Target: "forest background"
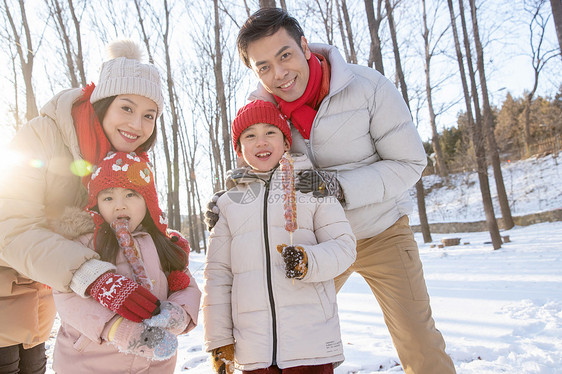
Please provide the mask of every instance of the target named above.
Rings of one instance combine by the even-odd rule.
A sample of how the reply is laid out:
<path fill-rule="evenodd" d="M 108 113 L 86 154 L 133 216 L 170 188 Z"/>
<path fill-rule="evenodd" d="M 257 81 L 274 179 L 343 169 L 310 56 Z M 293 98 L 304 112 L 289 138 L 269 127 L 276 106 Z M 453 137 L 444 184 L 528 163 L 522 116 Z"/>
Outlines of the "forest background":
<path fill-rule="evenodd" d="M 142 44 L 148 57 L 161 71 L 166 99 L 166 109 L 157 126 L 159 141 L 151 156 L 154 161 L 161 204 L 168 214 L 170 227 L 183 230 L 195 251 L 206 247 L 201 212 L 214 191 L 224 188 L 224 173 L 236 164 L 229 133 L 231 120 L 257 82 L 252 72 L 244 67 L 237 54 L 235 40 L 238 30 L 249 15 L 261 7 L 282 6 L 300 21 L 309 42 L 335 44 L 348 61 L 376 68 L 397 85 L 411 110 L 413 119 L 424 141 L 430 162 L 424 175 L 435 173 L 443 177 L 455 172 L 477 170 L 488 229 L 496 249 L 502 244 L 497 227 L 512 228 L 509 200 L 501 204 L 501 212 L 493 212 L 487 169 L 492 164 L 498 197 L 501 203 L 501 162 L 550 153 L 558 155 L 562 129 L 562 54 L 562 0 L 280 0 L 216 0 L 210 1 L 150 0 L 2 0 L 0 24 L 0 80 L 3 93 L 0 102 L 0 154 L 3 164 L 18 159 L 4 150 L 4 146 L 24 123 L 38 114 L 40 107 L 59 91 L 97 81 L 107 43 L 117 38 L 131 38 Z M 420 222 L 426 243 L 431 241 L 424 205 L 424 190 L 421 180 L 416 187 Z"/>

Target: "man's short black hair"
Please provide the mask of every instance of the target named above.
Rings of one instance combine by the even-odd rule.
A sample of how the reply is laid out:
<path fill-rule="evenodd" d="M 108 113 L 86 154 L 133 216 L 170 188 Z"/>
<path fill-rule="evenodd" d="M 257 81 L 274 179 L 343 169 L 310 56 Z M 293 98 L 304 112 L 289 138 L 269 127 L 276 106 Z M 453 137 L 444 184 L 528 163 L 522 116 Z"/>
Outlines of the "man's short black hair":
<path fill-rule="evenodd" d="M 282 9 L 278 8 L 262 8 L 249 17 L 240 30 L 237 39 L 237 45 L 240 56 L 246 66 L 250 68 L 250 61 L 247 53 L 248 45 L 252 42 L 265 37 L 270 36 L 277 32 L 280 28 L 284 28 L 291 37 L 301 46 L 301 37 L 305 35 L 298 21 Z"/>

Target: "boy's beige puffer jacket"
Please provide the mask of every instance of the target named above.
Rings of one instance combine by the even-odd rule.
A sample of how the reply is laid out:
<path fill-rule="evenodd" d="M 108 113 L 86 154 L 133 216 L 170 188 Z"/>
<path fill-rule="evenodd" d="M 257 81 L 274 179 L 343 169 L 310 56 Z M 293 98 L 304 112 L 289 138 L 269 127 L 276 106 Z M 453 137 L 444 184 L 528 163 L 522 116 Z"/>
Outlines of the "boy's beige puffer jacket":
<path fill-rule="evenodd" d="M 220 217 L 211 234 L 206 266 L 203 307 L 206 347 L 207 351 L 235 342 L 235 356 L 240 369 L 251 370 L 267 367 L 275 363 L 281 368 L 339 362 L 343 360 L 343 353 L 333 278 L 347 269 L 356 259 L 356 241 L 340 203 L 334 198 L 318 199 L 309 194 L 296 193 L 298 230 L 293 233 L 293 244 L 302 246 L 308 254 L 308 272 L 302 280 L 286 279 L 283 259 L 276 249 L 277 244 L 290 244 L 290 235 L 285 229 L 281 176 L 277 172 L 270 175 L 247 175 L 238 179 L 238 185 L 219 198 Z"/>

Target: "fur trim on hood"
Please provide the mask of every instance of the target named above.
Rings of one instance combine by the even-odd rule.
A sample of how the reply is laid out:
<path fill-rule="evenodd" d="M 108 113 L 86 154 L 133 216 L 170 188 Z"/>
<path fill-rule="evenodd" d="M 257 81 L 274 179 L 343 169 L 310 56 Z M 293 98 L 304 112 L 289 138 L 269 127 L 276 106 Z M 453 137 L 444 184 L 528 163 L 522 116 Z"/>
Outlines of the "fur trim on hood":
<path fill-rule="evenodd" d="M 52 220 L 49 225 L 51 229 L 54 232 L 68 239 L 74 239 L 84 234 L 93 233 L 95 229 L 94 221 L 90 214 L 84 210 L 77 207 L 66 207 L 61 217 L 55 220 Z"/>

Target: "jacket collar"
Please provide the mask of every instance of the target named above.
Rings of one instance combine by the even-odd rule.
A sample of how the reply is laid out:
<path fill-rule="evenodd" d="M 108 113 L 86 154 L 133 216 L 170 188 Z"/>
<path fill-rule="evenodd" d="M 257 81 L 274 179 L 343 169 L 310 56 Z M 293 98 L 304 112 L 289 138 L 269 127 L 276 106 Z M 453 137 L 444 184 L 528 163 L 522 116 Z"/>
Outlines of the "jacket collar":
<path fill-rule="evenodd" d="M 73 103 L 82 95 L 82 88 L 75 88 L 62 91 L 56 95 L 43 106 L 40 111 L 40 115 L 51 118 L 59 130 L 65 144 L 69 149 L 74 159 L 82 159 L 81 154 L 74 125 L 71 113 Z"/>
<path fill-rule="evenodd" d="M 250 168 L 246 167 L 241 167 L 243 168 L 238 168 L 227 171 L 226 180 L 226 187 L 229 189 L 242 184 L 249 184 L 258 181 L 265 183 L 270 179 L 271 175 L 275 170 L 276 168 L 271 170 L 268 172 L 257 172 Z"/>

